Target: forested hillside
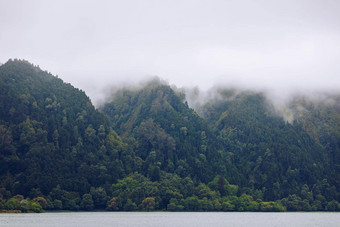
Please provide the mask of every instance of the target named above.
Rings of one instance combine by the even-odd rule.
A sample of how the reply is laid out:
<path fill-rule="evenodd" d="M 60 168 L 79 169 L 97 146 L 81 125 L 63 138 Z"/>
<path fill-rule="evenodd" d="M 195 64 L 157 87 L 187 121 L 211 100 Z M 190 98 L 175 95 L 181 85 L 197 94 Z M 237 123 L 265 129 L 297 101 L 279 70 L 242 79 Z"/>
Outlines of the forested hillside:
<path fill-rule="evenodd" d="M 125 172 L 133 163 L 134 158 L 130 156 L 128 147 L 111 128 L 106 117 L 95 109 L 88 97 L 81 91 L 33 65 L 25 61 L 11 60 L 0 67 L 0 134 L 1 142 L 0 177 L 2 198 L 6 200 L 18 194 L 31 198 L 45 197 L 47 202 L 42 208 L 51 209 L 77 209 L 82 208 L 82 196 L 92 190 L 97 190 L 107 193 L 100 186 L 111 187 L 111 183 L 124 176 Z M 10 208 L 18 208 L 17 203 L 9 204 Z M 97 206 L 106 208 L 106 202 Z"/>
<path fill-rule="evenodd" d="M 212 99 L 200 107 L 200 116 L 185 102 L 185 95 L 156 79 L 139 88 L 123 88 L 114 93 L 100 109 L 96 110 L 84 92 L 31 64 L 21 60 L 11 60 L 0 66 L 0 210 L 38 211 L 43 210 L 82 210 L 105 209 L 110 211 L 131 210 L 208 211 L 249 211 L 340 210 L 340 118 L 339 97 L 328 96 L 329 103 L 301 97 L 294 99 L 289 107 L 295 121 L 286 122 L 263 94 L 222 89 L 218 99 Z"/>
<path fill-rule="evenodd" d="M 208 102 L 202 109 L 202 116 L 215 128 L 219 138 L 223 142 L 223 146 L 230 155 L 234 163 L 243 176 L 248 176 L 247 181 L 238 183 L 253 190 L 261 190 L 265 200 L 276 200 L 293 195 L 299 196 L 303 200 L 307 199 L 310 205 L 313 204 L 313 198 L 327 201 L 337 199 L 339 195 L 339 154 L 338 145 L 340 141 L 338 137 L 339 123 L 339 109 L 336 103 L 325 105 L 310 101 L 307 106 L 306 98 L 297 98 L 292 103 L 290 109 L 295 120 L 291 123 L 286 122 L 264 95 L 258 93 L 244 92 L 239 93 L 231 90 L 220 90 L 221 99 Z"/>
<path fill-rule="evenodd" d="M 221 145 L 205 120 L 198 116 L 196 112 L 185 103 L 184 94 L 177 93 L 168 86 L 163 84 L 158 80 L 154 80 L 141 89 L 123 89 L 115 94 L 112 101 L 107 103 L 101 110 L 110 118 L 114 128 L 124 139 L 128 139 L 130 145 L 134 143 L 136 154 L 144 161 L 144 175 L 149 176 L 158 171 L 158 169 L 184 177 L 188 176 L 201 182 L 206 183 L 210 181 L 217 175 L 221 174 L 232 177 L 239 175 L 234 165 L 226 160 Z M 159 177 L 152 176 L 151 178 L 159 179 Z"/>

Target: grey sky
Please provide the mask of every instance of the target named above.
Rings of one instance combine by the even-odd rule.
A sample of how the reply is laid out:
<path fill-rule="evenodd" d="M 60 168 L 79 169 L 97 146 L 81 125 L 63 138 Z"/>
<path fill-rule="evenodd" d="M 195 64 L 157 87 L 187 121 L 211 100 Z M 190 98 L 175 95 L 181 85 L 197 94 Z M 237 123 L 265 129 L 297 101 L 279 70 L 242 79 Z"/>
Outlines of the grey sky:
<path fill-rule="evenodd" d="M 139 0 L 103 1 L 97 0 L 89 1 L 7 0 L 0 0 L 0 62 L 4 63 L 10 58 L 26 59 L 79 88 L 84 89 L 95 102 L 102 97 L 104 89 L 111 84 L 136 81 L 146 77 L 156 75 L 177 86 L 197 86 L 206 89 L 216 84 L 236 85 L 248 87 L 274 89 L 278 94 L 297 89 L 310 90 L 316 89 L 325 90 L 340 88 L 340 0 L 287 0 L 283 1 L 267 0 L 209 0 L 205 1 L 175 0 Z"/>

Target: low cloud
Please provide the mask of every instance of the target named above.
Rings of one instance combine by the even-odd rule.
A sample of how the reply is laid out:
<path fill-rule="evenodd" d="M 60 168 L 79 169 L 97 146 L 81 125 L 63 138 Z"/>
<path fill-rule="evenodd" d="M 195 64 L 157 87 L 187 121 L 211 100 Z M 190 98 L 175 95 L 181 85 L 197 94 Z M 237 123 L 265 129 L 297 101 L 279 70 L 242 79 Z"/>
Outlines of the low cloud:
<path fill-rule="evenodd" d="M 253 1 L 226 1 L 222 0 L 202 1 L 187 0 L 181 1 L 137 1 L 133 0 L 121 1 L 68 1 L 62 0 L 53 2 L 38 0 L 27 3 L 21 0 L 0 1 L 0 23 L 2 30 L 0 37 L 0 62 L 5 62 L 10 58 L 25 59 L 57 75 L 64 80 L 85 91 L 97 106 L 105 97 L 108 89 L 133 82 L 143 80 L 147 77 L 155 75 L 179 87 L 197 87 L 204 92 L 217 85 L 269 92 L 277 100 L 282 99 L 282 102 L 296 92 L 311 93 L 337 90 L 340 86 L 340 66 L 337 61 L 340 57 L 340 2 L 332 0 L 273 1 L 269 0 Z"/>

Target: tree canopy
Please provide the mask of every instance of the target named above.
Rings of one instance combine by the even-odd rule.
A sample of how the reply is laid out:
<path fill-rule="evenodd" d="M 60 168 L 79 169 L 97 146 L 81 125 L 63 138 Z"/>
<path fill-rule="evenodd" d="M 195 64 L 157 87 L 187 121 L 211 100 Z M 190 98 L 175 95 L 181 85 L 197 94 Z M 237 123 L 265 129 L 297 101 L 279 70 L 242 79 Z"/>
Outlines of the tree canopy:
<path fill-rule="evenodd" d="M 219 98 L 208 101 L 200 107 L 199 114 L 186 103 L 185 94 L 157 80 L 152 81 L 139 89 L 122 88 L 98 110 L 84 92 L 26 61 L 20 60 L 11 60 L 0 66 L 0 210 L 27 212 L 40 212 L 44 210 L 91 210 L 98 209 L 112 211 L 159 210 L 180 211 L 293 211 L 340 210 L 340 96 L 333 95 L 328 97 L 333 102 L 322 102 L 302 97 L 294 98 L 289 107 L 294 121 L 286 122 L 263 94 L 225 89 L 219 90 Z"/>

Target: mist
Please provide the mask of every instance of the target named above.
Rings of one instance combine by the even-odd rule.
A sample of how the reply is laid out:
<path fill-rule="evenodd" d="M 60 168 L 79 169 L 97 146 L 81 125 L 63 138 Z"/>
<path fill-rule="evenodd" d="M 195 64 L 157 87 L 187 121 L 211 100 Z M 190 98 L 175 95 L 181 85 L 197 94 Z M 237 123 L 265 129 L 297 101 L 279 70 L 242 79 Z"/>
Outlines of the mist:
<path fill-rule="evenodd" d="M 0 2 L 0 62 L 5 62 L 10 58 L 25 59 L 37 65 L 87 93 L 96 106 L 100 105 L 107 97 L 112 88 L 127 87 L 156 76 L 179 88 L 195 88 L 200 91 L 200 100 L 207 99 L 216 87 L 222 87 L 265 92 L 280 110 L 296 94 L 310 95 L 328 93 L 336 93 L 340 86 L 340 22 L 340 2 L 335 0 L 271 1 L 267 0 L 253 1 L 249 0 L 235 1 L 212 0 L 156 1 L 152 0 L 142 1 L 131 0 L 123 1 L 63 1 L 32 1 L 15 0 Z M 196 105 L 188 93 L 189 104 Z"/>
<path fill-rule="evenodd" d="M 212 103 L 217 104 L 220 102 L 233 102 L 238 97 L 244 95 L 249 96 L 256 95 L 260 95 L 264 97 L 266 107 L 269 113 L 276 116 L 282 117 L 285 122 L 292 124 L 295 120 L 299 121 L 308 111 L 305 106 L 311 105 L 315 107 L 321 106 L 328 107 L 336 107 L 340 112 L 340 92 L 335 90 L 300 90 L 302 89 L 296 90 L 292 89 L 287 91 L 281 91 L 273 89 L 268 89 L 256 87 L 252 87 L 225 85 L 217 85 L 207 90 L 202 90 L 197 87 L 188 87 L 177 89 L 185 95 L 185 99 L 189 106 L 194 109 L 197 113 L 203 117 L 205 117 L 205 106 Z"/>

